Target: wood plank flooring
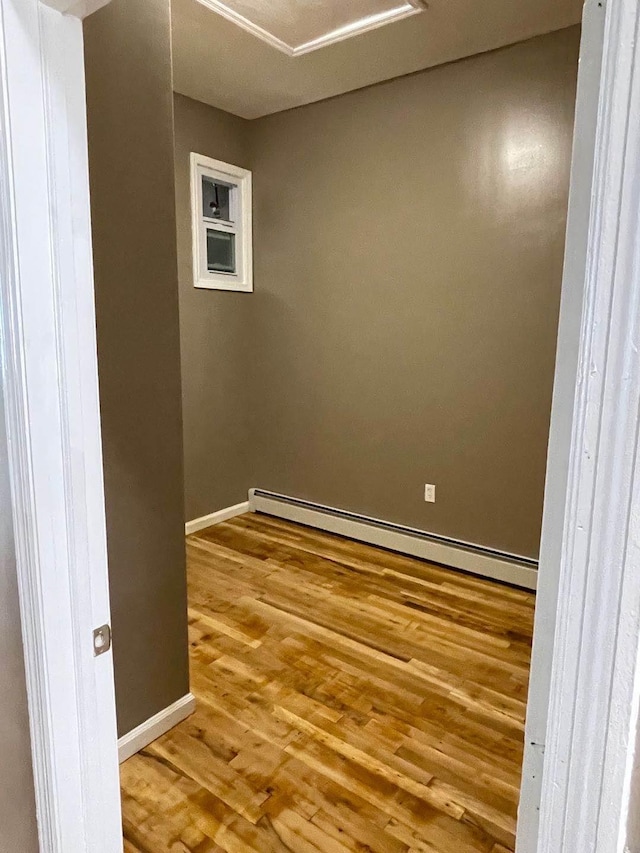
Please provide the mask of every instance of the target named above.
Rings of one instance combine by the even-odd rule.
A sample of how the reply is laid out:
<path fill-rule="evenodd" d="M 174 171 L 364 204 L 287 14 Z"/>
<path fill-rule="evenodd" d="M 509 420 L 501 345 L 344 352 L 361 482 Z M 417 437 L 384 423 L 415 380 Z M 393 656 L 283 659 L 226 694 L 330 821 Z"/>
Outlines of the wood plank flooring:
<path fill-rule="evenodd" d="M 513 850 L 523 742 L 523 729 L 535 597 L 528 593 L 265 516 L 247 515 L 190 536 L 187 541 L 192 690 L 199 704 L 194 715 L 121 766 L 125 853 L 354 853 L 508 853 Z"/>

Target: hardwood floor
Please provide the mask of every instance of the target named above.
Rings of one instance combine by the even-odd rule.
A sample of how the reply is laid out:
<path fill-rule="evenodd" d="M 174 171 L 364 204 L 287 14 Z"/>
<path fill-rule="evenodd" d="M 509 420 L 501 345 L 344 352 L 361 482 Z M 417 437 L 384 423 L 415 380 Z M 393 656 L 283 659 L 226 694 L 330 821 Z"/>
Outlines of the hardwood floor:
<path fill-rule="evenodd" d="M 513 850 L 523 742 L 523 728 L 534 606 L 534 595 L 265 516 L 247 515 L 190 536 L 187 541 L 192 690 L 198 701 L 197 713 L 121 766 L 125 853 L 286 853 L 346 853 L 356 851 L 375 853 L 506 853 Z"/>

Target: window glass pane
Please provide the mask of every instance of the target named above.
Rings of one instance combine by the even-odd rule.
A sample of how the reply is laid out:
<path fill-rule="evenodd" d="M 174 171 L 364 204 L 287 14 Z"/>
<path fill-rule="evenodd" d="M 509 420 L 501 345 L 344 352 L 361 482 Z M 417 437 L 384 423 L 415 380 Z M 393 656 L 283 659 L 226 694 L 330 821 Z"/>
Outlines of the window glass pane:
<path fill-rule="evenodd" d="M 202 176 L 203 216 L 209 218 L 230 221 L 232 216 L 231 203 L 232 195 L 236 188 L 231 185 L 223 183 L 207 176 Z"/>
<path fill-rule="evenodd" d="M 222 232 L 207 228 L 207 266 L 209 272 L 217 272 L 236 273 L 236 254 L 235 243 L 236 235 L 232 233 Z"/>

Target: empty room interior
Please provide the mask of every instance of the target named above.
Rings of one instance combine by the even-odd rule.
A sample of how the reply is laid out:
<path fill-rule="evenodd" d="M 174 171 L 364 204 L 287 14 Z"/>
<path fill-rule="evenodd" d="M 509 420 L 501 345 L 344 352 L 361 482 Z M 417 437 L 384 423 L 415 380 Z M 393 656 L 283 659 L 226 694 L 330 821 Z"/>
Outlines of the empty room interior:
<path fill-rule="evenodd" d="M 92 223 L 106 512 L 125 853 L 348 853 L 513 853 L 515 845 L 569 192 L 582 9 L 580 0 L 408 0 L 277 0 L 114 0 L 84 24 Z"/>

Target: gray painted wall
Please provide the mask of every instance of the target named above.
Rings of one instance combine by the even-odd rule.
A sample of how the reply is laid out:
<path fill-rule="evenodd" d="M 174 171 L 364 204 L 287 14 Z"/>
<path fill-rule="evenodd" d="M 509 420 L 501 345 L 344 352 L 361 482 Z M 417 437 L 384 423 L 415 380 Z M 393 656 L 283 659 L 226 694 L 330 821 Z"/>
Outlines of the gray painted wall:
<path fill-rule="evenodd" d="M 0 786 L 0 852 L 38 853 L 38 844 L 32 772 L 29 726 L 17 584 L 7 456 L 7 444 L 2 386 L 0 382 L 0 662 L 0 766 L 3 770 Z"/>
<path fill-rule="evenodd" d="M 119 732 L 123 734 L 188 692 L 188 670 L 184 536 L 181 403 L 173 147 L 173 113 L 169 0 L 116 0 L 87 19 L 85 27 L 90 177 L 94 250 L 97 327 L 115 677 Z"/>
<path fill-rule="evenodd" d="M 257 449 L 256 486 L 529 557 L 538 555 L 563 256 L 579 40 L 578 27 L 253 122 L 256 304 L 254 398 Z M 424 503 L 424 483 L 437 484 L 437 503 Z"/>
<path fill-rule="evenodd" d="M 174 95 L 178 267 L 180 302 L 182 385 L 184 424 L 185 518 L 190 520 L 247 500 L 248 489 L 255 484 L 254 456 L 255 446 L 250 429 L 250 419 L 253 406 L 252 370 L 256 355 L 250 335 L 254 304 L 251 295 L 193 288 L 189 156 L 192 151 L 249 169 L 249 122 L 180 95 Z"/>
<path fill-rule="evenodd" d="M 176 95 L 176 154 L 181 292 L 187 518 L 197 517 L 244 499 L 246 483 L 529 557 L 538 556 L 564 244 L 580 29 L 576 27 L 249 123 Z M 192 288 L 188 218 L 188 150 L 249 166 L 254 172 L 255 294 L 199 292 Z M 437 503 L 427 505 L 422 497 L 427 482 L 437 485 Z"/>

